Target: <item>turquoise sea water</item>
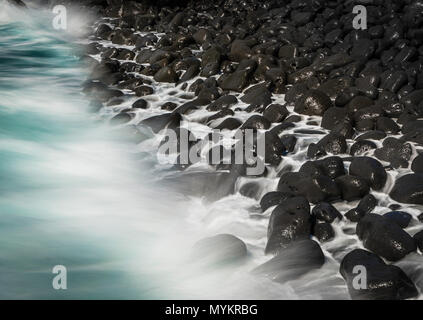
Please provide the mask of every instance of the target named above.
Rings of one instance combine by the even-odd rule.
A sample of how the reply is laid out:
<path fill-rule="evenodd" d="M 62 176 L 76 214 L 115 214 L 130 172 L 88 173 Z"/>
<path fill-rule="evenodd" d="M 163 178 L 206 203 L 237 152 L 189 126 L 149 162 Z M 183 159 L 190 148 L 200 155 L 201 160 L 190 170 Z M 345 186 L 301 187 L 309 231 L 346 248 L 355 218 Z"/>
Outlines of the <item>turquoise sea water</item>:
<path fill-rule="evenodd" d="M 9 8 L 7 13 L 0 18 L 0 272 L 0 299 L 66 299 L 153 298 L 158 296 L 152 291 L 154 278 L 143 274 L 143 246 L 148 247 L 148 234 L 134 217 L 148 207 L 145 203 L 140 205 L 135 201 L 138 185 L 136 179 L 138 172 L 129 158 L 125 154 L 125 144 L 119 140 L 91 114 L 87 112 L 87 100 L 80 94 L 81 84 L 85 77 L 70 36 L 52 29 L 48 15 L 29 11 L 23 14 Z M 68 290 L 53 290 L 52 283 L 54 276 L 51 269 L 56 265 L 64 265 L 67 269 Z"/>

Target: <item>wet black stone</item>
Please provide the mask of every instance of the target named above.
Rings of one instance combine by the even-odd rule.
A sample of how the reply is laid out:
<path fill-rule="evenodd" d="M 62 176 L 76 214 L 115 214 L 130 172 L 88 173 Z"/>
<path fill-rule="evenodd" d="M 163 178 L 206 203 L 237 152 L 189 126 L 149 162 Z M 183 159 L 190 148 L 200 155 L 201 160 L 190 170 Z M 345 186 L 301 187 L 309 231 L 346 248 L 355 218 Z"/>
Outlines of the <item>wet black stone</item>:
<path fill-rule="evenodd" d="M 418 292 L 413 282 L 408 277 L 399 267 L 392 265 L 387 265 L 378 255 L 362 249 L 355 249 L 346 255 L 343 259 L 340 265 L 340 272 L 342 276 L 346 281 L 351 298 L 355 300 L 395 300 L 408 299 L 417 296 Z M 366 271 L 367 279 L 367 283 L 362 283 L 366 288 L 358 288 L 352 284 L 359 274 L 356 270 L 357 266 L 364 267 Z"/>
<path fill-rule="evenodd" d="M 419 154 L 416 158 L 415 157 L 412 163 L 411 168 L 415 173 L 423 173 L 423 155 Z"/>
<path fill-rule="evenodd" d="M 335 179 L 335 180 L 341 191 L 342 199 L 347 201 L 351 201 L 360 199 L 364 196 L 369 193 L 370 189 L 369 185 L 368 185 L 367 181 L 362 178 L 354 176 L 348 175 L 344 175 Z"/>
<path fill-rule="evenodd" d="M 158 82 L 176 83 L 178 81 L 178 77 L 174 70 L 172 68 L 168 67 L 162 67 L 154 76 L 154 80 Z"/>
<path fill-rule="evenodd" d="M 349 168 L 349 174 L 355 176 L 360 177 L 367 181 L 367 182 L 372 189 L 379 190 L 383 188 L 387 180 L 387 174 L 384 168 L 380 162 L 372 158 L 368 157 L 355 157 L 352 161 Z"/>
<path fill-rule="evenodd" d="M 391 134 L 397 134 L 400 130 L 399 126 L 397 125 L 395 121 L 389 118 L 385 117 L 378 117 L 376 121 L 376 127 L 375 125 L 376 130 L 378 130 Z"/>
<path fill-rule="evenodd" d="M 177 113 L 166 113 L 161 115 L 155 116 L 142 120 L 140 123 L 141 126 L 146 126 L 151 128 L 154 133 L 157 133 L 163 129 L 168 128 L 172 129 L 176 129 L 179 126 L 182 119 L 181 115 Z"/>
<path fill-rule="evenodd" d="M 245 121 L 241 128 L 242 129 L 268 129 L 271 125 L 271 123 L 267 119 L 262 116 L 258 115 L 253 115 Z"/>
<path fill-rule="evenodd" d="M 260 205 L 263 212 L 267 210 L 269 208 L 273 206 L 278 205 L 291 196 L 290 194 L 284 193 L 277 191 L 273 191 L 265 194 L 260 201 Z"/>
<path fill-rule="evenodd" d="M 271 92 L 268 89 L 266 84 L 260 84 L 250 88 L 245 91 L 243 96 L 241 97 L 241 101 L 242 101 L 246 103 L 254 105 L 267 106 L 272 102 L 271 96 Z"/>
<path fill-rule="evenodd" d="M 359 238 L 363 242 L 363 246 L 373 252 L 390 261 L 397 261 L 401 259 L 411 252 L 416 251 L 416 245 L 412 237 L 399 226 L 398 224 L 387 218 L 376 214 L 371 213 L 364 216 L 357 224 L 357 234 Z"/>
<path fill-rule="evenodd" d="M 147 101 L 143 99 L 140 99 L 136 101 L 132 104 L 132 108 L 143 109 L 147 109 L 148 107 L 148 103 Z"/>
<path fill-rule="evenodd" d="M 278 282 L 283 282 L 296 279 L 309 272 L 320 268 L 325 263 L 325 257 L 323 252 L 318 243 L 312 240 L 300 240 L 292 243 L 279 251 L 277 255 L 270 260 L 253 270 L 253 274 L 261 275 Z"/>
<path fill-rule="evenodd" d="M 217 111 L 225 108 L 229 108 L 234 105 L 238 102 L 238 100 L 235 96 L 231 95 L 224 95 L 220 97 L 217 100 L 210 104 L 207 108 L 208 111 Z"/>
<path fill-rule="evenodd" d="M 335 233 L 333 228 L 330 223 L 322 222 L 324 223 L 318 223 L 314 224 L 312 230 L 312 234 L 321 242 L 326 242 L 331 240 L 335 237 Z"/>
<path fill-rule="evenodd" d="M 409 224 L 411 221 L 412 217 L 409 213 L 401 211 L 393 211 L 386 213 L 383 215 L 384 217 L 389 219 L 393 222 L 397 224 L 402 228 L 407 228 Z"/>
<path fill-rule="evenodd" d="M 349 123 L 350 121 L 346 108 L 335 107 L 331 107 L 323 114 L 321 126 L 326 129 L 331 130 L 337 126 L 337 125 L 342 124 L 346 122 Z"/>
<path fill-rule="evenodd" d="M 270 216 L 268 228 L 268 241 L 265 250 L 266 255 L 270 253 L 275 254 L 279 253 L 286 246 L 294 241 L 306 239 L 310 236 L 311 228 L 311 224 L 310 207 L 306 198 L 299 197 L 292 198 L 289 198 L 276 207 Z"/>
<path fill-rule="evenodd" d="M 141 85 L 143 86 L 136 87 L 134 91 L 135 91 L 136 96 L 144 96 L 153 94 L 154 92 L 153 88 L 149 86 Z"/>
<path fill-rule="evenodd" d="M 331 223 L 336 219 L 342 220 L 342 216 L 340 212 L 332 205 L 329 203 L 325 202 L 321 202 L 316 205 L 312 210 L 312 215 L 314 215 L 318 220 L 326 222 Z"/>
<path fill-rule="evenodd" d="M 358 156 L 363 155 L 367 152 L 369 151 L 377 148 L 377 146 L 374 142 L 367 140 L 360 140 L 353 144 L 350 149 L 350 155 L 354 156 Z"/>
<path fill-rule="evenodd" d="M 298 84 L 296 84 L 290 87 L 287 92 L 285 96 L 285 100 L 287 103 L 292 104 L 299 100 L 305 93 L 309 90 L 306 84 L 302 83 Z"/>
<path fill-rule="evenodd" d="M 388 136 L 383 142 L 383 147 L 375 150 L 374 155 L 379 159 L 383 161 L 389 162 L 393 168 L 397 168 L 401 167 L 404 168 L 408 167 L 409 163 L 412 153 L 412 148 L 410 144 L 394 138 Z"/>
<path fill-rule="evenodd" d="M 302 96 L 295 104 L 294 111 L 298 113 L 309 115 L 317 115 L 322 116 L 325 112 L 328 109 L 333 105 L 329 97 L 324 93 L 318 90 L 310 90 Z"/>
<path fill-rule="evenodd" d="M 164 103 L 161 107 L 162 110 L 173 111 L 177 106 L 177 104 L 172 102 L 168 102 Z"/>
<path fill-rule="evenodd" d="M 347 103 L 346 107 L 350 115 L 355 115 L 355 113 L 359 110 L 372 106 L 374 102 L 373 101 L 373 100 L 367 97 L 363 96 L 356 96 L 348 103 Z"/>
<path fill-rule="evenodd" d="M 391 198 L 401 203 L 418 204 L 423 204 L 423 174 L 409 174 L 401 177 L 397 179 L 393 188 L 390 193 Z"/>
<path fill-rule="evenodd" d="M 376 198 L 372 195 L 368 194 L 361 199 L 357 207 L 352 209 L 348 211 L 345 215 L 350 221 L 354 222 L 358 222 L 363 217 L 374 209 L 378 203 Z"/>
<path fill-rule="evenodd" d="M 215 129 L 222 130 L 233 130 L 239 128 L 242 124 L 242 123 L 239 119 L 231 117 L 223 120 L 220 124 L 215 127 Z"/>
<path fill-rule="evenodd" d="M 330 133 L 324 137 L 316 144 L 310 144 L 306 155 L 310 158 L 318 158 L 329 154 L 338 155 L 336 154 L 346 153 L 347 149 L 347 144 L 344 136 L 334 133 Z"/>
<path fill-rule="evenodd" d="M 281 122 L 288 116 L 289 112 L 286 108 L 286 107 L 279 104 L 270 104 L 265 110 L 263 114 L 264 117 L 268 120 L 273 123 L 276 123 Z"/>
<path fill-rule="evenodd" d="M 380 140 L 384 139 L 387 135 L 387 134 L 381 131 L 369 131 L 371 132 L 367 132 L 360 135 L 354 140 L 359 141 L 360 141 L 368 139 L 371 140 Z"/>
<path fill-rule="evenodd" d="M 288 153 L 294 151 L 297 141 L 297 139 L 295 135 L 294 135 L 288 134 L 290 135 L 284 135 L 280 138 L 283 145 Z"/>
<path fill-rule="evenodd" d="M 416 233 L 413 237 L 420 251 L 423 251 L 423 231 L 419 231 L 421 232 Z"/>

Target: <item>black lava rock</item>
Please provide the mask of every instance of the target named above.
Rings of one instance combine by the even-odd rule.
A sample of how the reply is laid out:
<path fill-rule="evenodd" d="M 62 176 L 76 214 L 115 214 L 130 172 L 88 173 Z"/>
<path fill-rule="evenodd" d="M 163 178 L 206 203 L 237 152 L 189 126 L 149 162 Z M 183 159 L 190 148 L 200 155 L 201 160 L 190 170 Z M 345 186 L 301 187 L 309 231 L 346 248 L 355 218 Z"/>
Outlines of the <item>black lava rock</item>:
<path fill-rule="evenodd" d="M 349 171 L 350 175 L 354 175 L 355 176 L 360 177 L 367 181 L 371 188 L 376 189 L 374 190 L 379 190 L 383 188 L 387 180 L 387 174 L 380 162 L 372 158 L 368 157 L 355 157 L 352 161 L 350 165 Z"/>
<path fill-rule="evenodd" d="M 376 214 L 367 214 L 358 222 L 356 231 L 359 238 L 363 243 L 364 247 L 390 261 L 398 261 L 408 254 L 416 250 L 416 245 L 412 237 L 397 224 L 390 219 Z"/>
<path fill-rule="evenodd" d="M 397 179 L 393 188 L 390 193 L 390 197 L 395 200 L 402 203 L 419 204 L 423 204 L 423 174 L 408 174 Z"/>
<path fill-rule="evenodd" d="M 373 253 L 360 249 L 355 249 L 346 255 L 343 259 L 340 265 L 340 272 L 342 276 L 346 281 L 351 298 L 355 300 L 399 300 L 413 298 L 419 294 L 413 282 L 408 277 L 399 267 L 392 265 L 386 265 L 382 259 Z M 368 280 L 363 283 L 358 277 L 366 275 L 362 279 Z"/>
<path fill-rule="evenodd" d="M 294 241 L 302 239 L 306 239 L 310 236 L 311 230 L 311 222 L 310 207 L 307 199 L 300 197 L 295 197 L 293 198 L 289 198 L 276 207 L 270 216 L 268 228 L 268 241 L 265 250 L 266 254 L 273 253 L 271 254 L 276 254 L 289 244 Z"/>

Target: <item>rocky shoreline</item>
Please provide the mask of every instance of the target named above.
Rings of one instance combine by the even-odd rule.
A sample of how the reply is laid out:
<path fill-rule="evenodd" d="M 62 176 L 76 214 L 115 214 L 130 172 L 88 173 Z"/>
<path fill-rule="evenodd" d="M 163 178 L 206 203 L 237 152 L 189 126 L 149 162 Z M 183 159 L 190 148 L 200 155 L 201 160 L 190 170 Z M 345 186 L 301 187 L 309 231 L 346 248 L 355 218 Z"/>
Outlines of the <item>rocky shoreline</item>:
<path fill-rule="evenodd" d="M 149 3 L 145 1 L 81 1 L 102 16 L 94 25 L 82 61 L 93 70 L 82 91 L 92 100 L 91 106 L 115 125 L 131 129 L 132 138 L 141 145 L 153 135 L 144 134 L 147 127 L 155 134 L 166 127 L 182 132 L 191 123 L 189 133 L 199 138 L 208 127 L 230 133 L 246 129 L 259 130 L 266 133 L 266 172 L 256 177 L 245 177 L 248 164 L 208 166 L 207 170 L 190 170 L 191 165 L 176 165 L 171 168 L 178 174 L 164 180 L 184 192 L 215 201 L 236 192 L 257 202 L 250 216 L 268 220 L 267 242 L 264 251 L 271 259 L 252 272 L 279 282 L 295 279 L 314 269 L 323 268 L 328 255 L 340 264 L 339 274 L 344 278 L 352 299 L 405 299 L 418 297 L 422 284 L 420 268 L 395 265 L 411 256 L 420 257 L 423 249 L 423 147 L 423 1 L 413 1 L 276 1 L 234 0 Z M 232 235 L 218 235 L 200 241 L 194 248 L 197 257 L 223 261 L 244 259 L 249 249 L 242 240 Z M 364 5 L 367 10 L 367 30 L 357 30 L 353 27 L 354 5 Z M 335 249 L 325 246 L 338 237 L 356 237 L 355 245 Z M 364 266 L 368 286 L 358 289 L 354 284 L 357 266 Z M 240 179 L 247 182 L 238 187 Z"/>

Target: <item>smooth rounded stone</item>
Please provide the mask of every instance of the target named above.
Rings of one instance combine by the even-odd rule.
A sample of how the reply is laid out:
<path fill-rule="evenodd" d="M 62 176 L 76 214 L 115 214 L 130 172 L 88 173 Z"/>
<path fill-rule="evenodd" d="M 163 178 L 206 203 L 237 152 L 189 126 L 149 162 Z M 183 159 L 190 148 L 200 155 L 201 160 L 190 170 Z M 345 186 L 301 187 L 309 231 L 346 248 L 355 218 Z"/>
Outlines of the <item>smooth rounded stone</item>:
<path fill-rule="evenodd" d="M 399 101 L 405 105 L 405 107 L 410 107 L 414 105 L 418 105 L 422 100 L 423 102 L 423 89 L 418 89 L 420 90 L 416 90 L 402 98 L 402 99 Z"/>
<path fill-rule="evenodd" d="M 204 28 L 202 28 L 198 30 L 193 34 L 193 38 L 197 44 L 202 44 L 207 41 L 210 41 L 212 37 L 212 35 L 210 31 Z"/>
<path fill-rule="evenodd" d="M 290 104 L 294 104 L 296 102 L 309 90 L 306 84 L 302 83 L 298 84 L 296 84 L 292 86 L 288 89 L 286 94 L 285 97 L 285 101 Z"/>
<path fill-rule="evenodd" d="M 125 112 L 121 112 L 110 119 L 110 123 L 117 125 L 118 125 L 130 122 L 132 120 L 132 116 L 129 114 Z"/>
<path fill-rule="evenodd" d="M 401 203 L 418 204 L 423 204 L 423 174 L 409 174 L 401 177 L 397 179 L 393 188 L 390 193 L 390 197 L 394 200 Z"/>
<path fill-rule="evenodd" d="M 277 189 L 282 192 L 290 194 L 293 196 L 302 196 L 312 203 L 317 203 L 325 201 L 332 201 L 340 199 L 340 190 L 335 182 L 327 176 L 322 175 L 310 176 L 306 176 L 298 172 L 286 172 L 280 178 Z"/>
<path fill-rule="evenodd" d="M 301 114 L 322 116 L 326 110 L 332 107 L 332 102 L 328 96 L 324 93 L 318 90 L 310 90 L 302 96 L 295 104 L 294 111 Z"/>
<path fill-rule="evenodd" d="M 271 98 L 272 94 L 268 89 L 266 84 L 261 84 L 253 86 L 245 91 L 243 96 L 240 98 L 243 102 L 254 105 L 267 106 L 272 103 L 272 99 Z"/>
<path fill-rule="evenodd" d="M 359 110 L 370 107 L 371 106 L 374 104 L 373 100 L 365 96 L 356 96 L 348 103 L 347 103 L 346 107 L 350 115 L 355 115 L 355 113 Z"/>
<path fill-rule="evenodd" d="M 230 109 L 223 109 L 218 112 L 207 118 L 205 122 L 208 123 L 217 119 L 222 118 L 229 116 L 234 116 L 235 114 L 235 112 Z"/>
<path fill-rule="evenodd" d="M 245 121 L 241 128 L 242 129 L 269 129 L 269 128 L 271 125 L 270 121 L 263 117 L 264 116 L 257 115 L 253 115 Z"/>
<path fill-rule="evenodd" d="M 407 168 L 409 164 L 409 161 L 413 152 L 411 144 L 402 142 L 404 141 L 389 137 L 384 140 L 381 148 L 376 149 L 374 153 L 375 157 L 383 161 L 389 162 L 393 168 L 397 168 L 401 167 L 403 168 Z"/>
<path fill-rule="evenodd" d="M 286 154 L 286 148 L 282 142 L 278 135 L 271 131 L 267 131 L 264 136 L 265 140 L 264 153 L 265 151 L 265 162 L 275 166 L 279 165 L 282 159 L 282 155 Z M 254 149 L 256 148 L 255 146 Z"/>
<path fill-rule="evenodd" d="M 247 257 L 247 248 L 245 244 L 242 240 L 235 236 L 228 234 L 218 234 L 218 235 L 206 238 L 200 240 L 193 246 L 192 251 L 192 257 L 198 261 L 199 260 L 206 263 L 213 263 L 224 264 L 238 261 Z"/>
<path fill-rule="evenodd" d="M 287 135 L 283 135 L 280 139 L 283 145 L 288 153 L 294 151 L 297 141 L 296 135 L 288 134 Z"/>
<path fill-rule="evenodd" d="M 209 111 L 217 111 L 221 110 L 225 108 L 229 108 L 238 103 L 238 99 L 235 96 L 231 95 L 224 95 L 220 97 L 208 106 L 207 109 Z"/>
<path fill-rule="evenodd" d="M 305 67 L 300 69 L 288 75 L 287 79 L 289 84 L 297 84 L 299 83 L 308 81 L 309 79 L 315 75 L 315 71 L 311 66 L 307 66 Z"/>
<path fill-rule="evenodd" d="M 342 220 L 342 216 L 340 212 L 331 204 L 326 202 L 321 202 L 316 205 L 312 210 L 312 215 L 316 217 L 316 219 L 322 221 L 326 222 L 331 223 L 336 219 Z"/>
<path fill-rule="evenodd" d="M 139 99 L 132 104 L 132 108 L 141 109 L 147 109 L 148 107 L 148 102 L 146 100 L 142 99 Z"/>
<path fill-rule="evenodd" d="M 423 155 L 421 154 L 414 158 L 414 159 L 411 166 L 411 170 L 416 173 L 423 173 Z"/>
<path fill-rule="evenodd" d="M 166 113 L 164 114 L 155 116 L 145 119 L 140 122 L 140 126 L 145 126 L 150 127 L 153 132 L 156 133 L 160 132 L 162 130 L 167 128 L 171 129 L 175 129 L 180 126 L 182 119 L 181 115 L 178 113 Z"/>
<path fill-rule="evenodd" d="M 322 223 L 318 223 L 314 224 L 312 229 L 312 233 L 321 243 L 329 241 L 335 238 L 335 232 L 333 228 L 330 223 L 324 222 Z"/>
<path fill-rule="evenodd" d="M 409 213 L 401 211 L 393 211 L 386 213 L 383 215 L 384 217 L 389 219 L 393 222 L 397 224 L 402 228 L 404 229 L 407 228 L 412 219 L 412 217 Z"/>
<path fill-rule="evenodd" d="M 267 254 L 277 254 L 285 247 L 289 244 L 295 241 L 310 238 L 311 224 L 310 207 L 307 199 L 300 197 L 293 197 L 285 200 L 275 208 L 270 216 L 267 235 L 268 241 L 266 245 L 265 252 Z"/>
<path fill-rule="evenodd" d="M 223 120 L 220 124 L 215 127 L 215 129 L 222 130 L 233 130 L 238 128 L 241 127 L 242 123 L 239 119 L 231 117 Z"/>
<path fill-rule="evenodd" d="M 347 139 L 352 139 L 355 134 L 355 130 L 354 129 L 350 123 L 340 123 L 334 127 L 331 132 L 334 133 L 338 134 L 346 138 Z"/>
<path fill-rule="evenodd" d="M 381 117 L 376 120 L 376 130 L 378 130 L 391 134 L 397 134 L 400 130 L 399 126 L 397 125 L 395 121 L 389 118 L 385 117 Z"/>
<path fill-rule="evenodd" d="M 377 120 L 378 118 L 383 116 L 383 111 L 381 107 L 377 106 L 371 106 L 369 107 L 363 108 L 354 113 L 354 120 L 357 122 L 364 120 Z"/>
<path fill-rule="evenodd" d="M 199 109 L 202 106 L 208 105 L 210 101 L 208 99 L 204 99 L 198 98 L 191 101 L 189 101 L 183 104 L 176 108 L 173 112 L 176 113 L 184 114 L 188 114 L 194 111 Z"/>
<path fill-rule="evenodd" d="M 374 142 L 367 140 L 360 140 L 353 144 L 350 149 L 350 155 L 355 156 L 359 156 L 363 155 L 367 152 L 371 150 L 373 150 L 377 148 L 377 146 Z"/>
<path fill-rule="evenodd" d="M 147 86 L 143 85 L 138 87 L 134 89 L 136 96 L 145 96 L 153 94 L 154 92 L 153 88 L 149 86 Z"/>
<path fill-rule="evenodd" d="M 228 75 L 224 74 L 219 80 L 219 84 L 222 89 L 226 91 L 230 91 L 241 92 L 248 85 L 250 73 L 248 70 L 238 70 L 233 73 Z"/>
<path fill-rule="evenodd" d="M 347 219 L 348 219 L 353 222 L 357 222 L 363 217 L 367 214 L 372 212 L 371 211 L 377 206 L 377 200 L 373 195 L 369 194 L 368 194 L 361 199 L 357 207 L 349 210 L 345 215 Z"/>
<path fill-rule="evenodd" d="M 272 104 L 267 107 L 263 113 L 264 118 L 273 123 L 278 123 L 283 121 L 289 114 L 289 112 L 286 107 L 279 104 Z"/>
<path fill-rule="evenodd" d="M 420 251 L 423 252 L 423 230 L 419 232 L 414 235 L 413 237 Z"/>
<path fill-rule="evenodd" d="M 372 189 L 378 190 L 382 189 L 385 185 L 387 180 L 387 174 L 384 168 L 380 162 L 372 158 L 368 157 L 354 157 L 350 165 L 349 170 L 349 174 L 355 176 L 360 177 L 367 181 L 369 185 Z"/>
<path fill-rule="evenodd" d="M 375 129 L 375 123 L 373 119 L 364 119 L 357 121 L 355 124 L 355 128 L 360 132 L 369 131 Z"/>
<path fill-rule="evenodd" d="M 174 70 L 170 67 L 167 66 L 162 68 L 154 75 L 154 80 L 158 82 L 175 83 L 178 81 L 178 76 Z"/>
<path fill-rule="evenodd" d="M 340 272 L 347 284 L 350 296 L 354 300 L 399 300 L 412 298 L 417 296 L 418 292 L 414 284 L 403 271 L 399 267 L 392 265 L 387 265 L 378 255 L 362 249 L 355 249 L 347 254 L 343 259 L 340 265 Z M 362 268 L 363 266 L 366 273 L 367 283 L 361 283 L 366 286 L 363 288 L 357 288 L 356 284 L 358 275 L 357 268 Z"/>
<path fill-rule="evenodd" d="M 323 115 L 322 120 L 321 127 L 330 130 L 334 129 L 337 125 L 345 123 L 345 122 L 350 123 L 350 118 L 349 120 L 347 109 L 345 108 L 336 107 L 332 107 L 325 111 Z"/>
<path fill-rule="evenodd" d="M 272 132 L 278 135 L 282 134 L 285 130 L 289 130 L 290 129 L 295 128 L 295 124 L 291 122 L 284 122 L 278 125 L 277 125 L 270 130 L 270 132 Z"/>
<path fill-rule="evenodd" d="M 417 248 L 413 238 L 396 223 L 392 221 L 392 220 L 380 215 L 371 213 L 366 215 L 358 222 L 356 231 L 359 238 L 362 242 L 364 247 L 390 261 L 398 261 L 410 253 L 416 251 Z"/>
<path fill-rule="evenodd" d="M 369 39 L 360 39 L 356 41 L 354 41 L 353 46 L 351 50 L 351 56 L 355 59 L 359 61 L 365 61 L 371 58 L 373 55 L 376 49 L 375 42 Z"/>
<path fill-rule="evenodd" d="M 394 93 L 397 93 L 401 88 L 402 87 L 408 83 L 408 78 L 407 74 L 403 71 L 398 71 L 394 72 L 389 72 L 388 76 L 384 78 L 382 82 L 380 87 L 383 89 L 390 91 Z"/>
<path fill-rule="evenodd" d="M 173 111 L 175 108 L 176 110 L 177 104 L 172 102 L 171 102 L 168 102 L 164 103 L 161 107 L 162 110 Z"/>
<path fill-rule="evenodd" d="M 385 138 L 386 138 L 387 134 L 384 132 L 375 130 L 373 131 L 367 132 L 360 135 L 356 138 L 355 139 L 356 141 L 369 140 L 381 140 Z"/>
<path fill-rule="evenodd" d="M 416 121 L 411 121 L 404 124 L 401 130 L 403 134 L 411 133 L 416 131 L 423 130 L 423 120 L 414 120 Z"/>
<path fill-rule="evenodd" d="M 355 82 L 356 88 L 364 95 L 372 99 L 376 99 L 378 96 L 378 90 L 375 86 L 368 82 L 369 81 L 365 78 L 357 78 Z"/>
<path fill-rule="evenodd" d="M 239 192 L 242 196 L 254 199 L 259 200 L 261 189 L 261 185 L 256 182 L 247 182 L 240 187 Z"/>
<path fill-rule="evenodd" d="M 277 191 L 273 191 L 265 194 L 260 201 L 260 206 L 262 210 L 262 212 L 264 212 L 269 208 L 278 205 L 291 196 L 290 194 L 285 193 Z"/>
<path fill-rule="evenodd" d="M 314 163 L 319 169 L 322 173 L 332 179 L 334 179 L 345 174 L 346 173 L 344 165 L 342 158 L 335 156 L 330 156 L 332 157 L 327 157 L 323 159 L 314 161 Z"/>
<path fill-rule="evenodd" d="M 307 153 L 307 158 L 318 158 L 327 155 L 328 153 L 336 155 L 339 154 L 346 153 L 348 147 L 346 142 L 346 138 L 336 133 L 330 133 L 324 137 L 316 144 L 313 143 L 309 145 Z"/>
<path fill-rule="evenodd" d="M 360 199 L 370 192 L 370 188 L 366 180 L 362 178 L 355 176 L 348 175 L 344 175 L 335 179 L 335 181 L 339 187 L 341 191 L 342 199 L 348 201 L 352 201 Z"/>
<path fill-rule="evenodd" d="M 382 101 L 380 106 L 387 117 L 394 118 L 400 117 L 402 113 L 403 113 L 405 108 L 403 104 L 398 102 L 396 102 Z M 376 103 L 379 105 L 379 102 Z"/>
<path fill-rule="evenodd" d="M 325 257 L 323 252 L 318 243 L 312 240 L 307 239 L 293 242 L 285 248 L 279 251 L 277 255 L 268 261 L 254 269 L 252 273 L 257 275 L 261 275 L 277 282 L 284 282 L 297 279 L 308 272 L 321 268 L 325 262 Z"/>

